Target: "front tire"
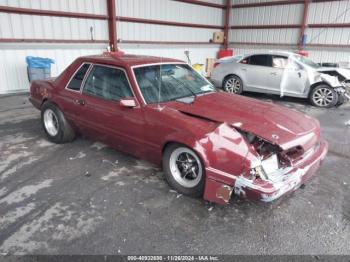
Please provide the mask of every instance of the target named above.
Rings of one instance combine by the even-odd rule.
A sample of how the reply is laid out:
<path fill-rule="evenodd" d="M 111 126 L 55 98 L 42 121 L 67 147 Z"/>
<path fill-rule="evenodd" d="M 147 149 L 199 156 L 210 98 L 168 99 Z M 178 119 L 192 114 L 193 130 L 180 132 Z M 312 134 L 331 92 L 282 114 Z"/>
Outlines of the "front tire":
<path fill-rule="evenodd" d="M 178 144 L 172 144 L 167 146 L 164 152 L 162 161 L 165 177 L 170 186 L 182 194 L 194 197 L 199 197 L 203 195 L 204 189 L 205 173 L 204 166 L 202 162 L 196 153 L 191 149 L 185 146 Z"/>
<path fill-rule="evenodd" d="M 73 141 L 75 137 L 75 131 L 67 121 L 64 116 L 60 109 L 54 104 L 50 102 L 45 102 L 41 108 L 41 122 L 45 132 L 47 136 L 50 141 L 59 144 Z"/>
<path fill-rule="evenodd" d="M 331 87 L 327 85 L 321 84 L 313 89 L 310 94 L 310 97 L 309 97 L 311 104 L 317 107 L 326 108 L 330 108 L 335 106 L 338 102 L 338 95 L 336 91 Z"/>
<path fill-rule="evenodd" d="M 243 83 L 241 79 L 238 76 L 234 75 L 230 75 L 226 77 L 223 82 L 223 90 L 229 93 L 237 94 L 241 94 L 243 91 Z"/>

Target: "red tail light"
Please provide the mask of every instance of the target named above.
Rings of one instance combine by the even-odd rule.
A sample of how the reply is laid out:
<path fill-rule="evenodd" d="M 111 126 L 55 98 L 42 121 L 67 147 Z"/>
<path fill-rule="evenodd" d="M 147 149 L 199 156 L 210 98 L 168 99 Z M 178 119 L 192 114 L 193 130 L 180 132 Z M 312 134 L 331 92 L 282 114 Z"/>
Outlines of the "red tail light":
<path fill-rule="evenodd" d="M 216 68 L 220 63 L 219 62 L 215 62 L 213 66 L 213 68 Z"/>

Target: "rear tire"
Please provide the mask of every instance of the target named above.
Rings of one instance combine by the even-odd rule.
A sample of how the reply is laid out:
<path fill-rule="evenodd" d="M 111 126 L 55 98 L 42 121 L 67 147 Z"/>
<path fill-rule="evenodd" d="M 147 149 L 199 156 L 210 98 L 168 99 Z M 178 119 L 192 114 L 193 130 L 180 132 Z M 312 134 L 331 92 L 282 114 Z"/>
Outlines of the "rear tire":
<path fill-rule="evenodd" d="M 338 96 L 337 92 L 331 87 L 327 85 L 323 84 L 316 86 L 311 92 L 309 97 L 310 101 L 311 104 L 317 107 L 326 108 L 330 108 L 335 106 L 338 102 L 339 97 Z"/>
<path fill-rule="evenodd" d="M 48 101 L 43 104 L 41 108 L 41 122 L 44 130 L 49 140 L 52 142 L 60 144 L 61 143 L 65 143 L 73 141 L 75 137 L 75 131 L 67 121 L 64 116 L 61 110 L 53 103 Z"/>
<path fill-rule="evenodd" d="M 243 83 L 241 79 L 238 76 L 234 75 L 230 75 L 226 77 L 225 78 L 222 86 L 223 90 L 229 93 L 237 94 L 241 94 L 243 91 Z"/>
<path fill-rule="evenodd" d="M 169 185 L 180 193 L 186 195 L 194 197 L 201 197 L 204 191 L 205 173 L 204 166 L 202 162 L 196 153 L 191 149 L 185 146 L 178 144 L 170 144 L 164 151 L 162 164 L 165 177 Z"/>

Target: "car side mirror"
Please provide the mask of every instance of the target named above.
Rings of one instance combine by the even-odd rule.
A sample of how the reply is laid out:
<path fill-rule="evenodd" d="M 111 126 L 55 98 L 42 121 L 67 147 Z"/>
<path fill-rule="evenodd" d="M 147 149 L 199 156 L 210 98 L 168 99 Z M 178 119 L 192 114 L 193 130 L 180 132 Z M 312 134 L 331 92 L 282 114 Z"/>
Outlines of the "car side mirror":
<path fill-rule="evenodd" d="M 134 98 L 128 97 L 130 98 L 124 98 L 119 101 L 119 105 L 122 107 L 131 108 L 133 108 L 137 106 L 136 102 Z"/>

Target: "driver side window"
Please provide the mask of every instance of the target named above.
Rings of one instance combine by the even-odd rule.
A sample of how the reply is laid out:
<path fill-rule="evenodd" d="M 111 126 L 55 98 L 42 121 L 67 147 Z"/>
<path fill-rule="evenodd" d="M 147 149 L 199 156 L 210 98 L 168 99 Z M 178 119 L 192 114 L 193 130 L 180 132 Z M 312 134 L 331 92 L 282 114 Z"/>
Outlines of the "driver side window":
<path fill-rule="evenodd" d="M 116 68 L 98 65 L 94 65 L 87 79 L 84 87 L 82 92 L 90 95 L 100 97 L 107 100 L 119 101 L 120 100 L 127 97 L 133 97 L 133 95 L 128 81 L 124 71 Z"/>

